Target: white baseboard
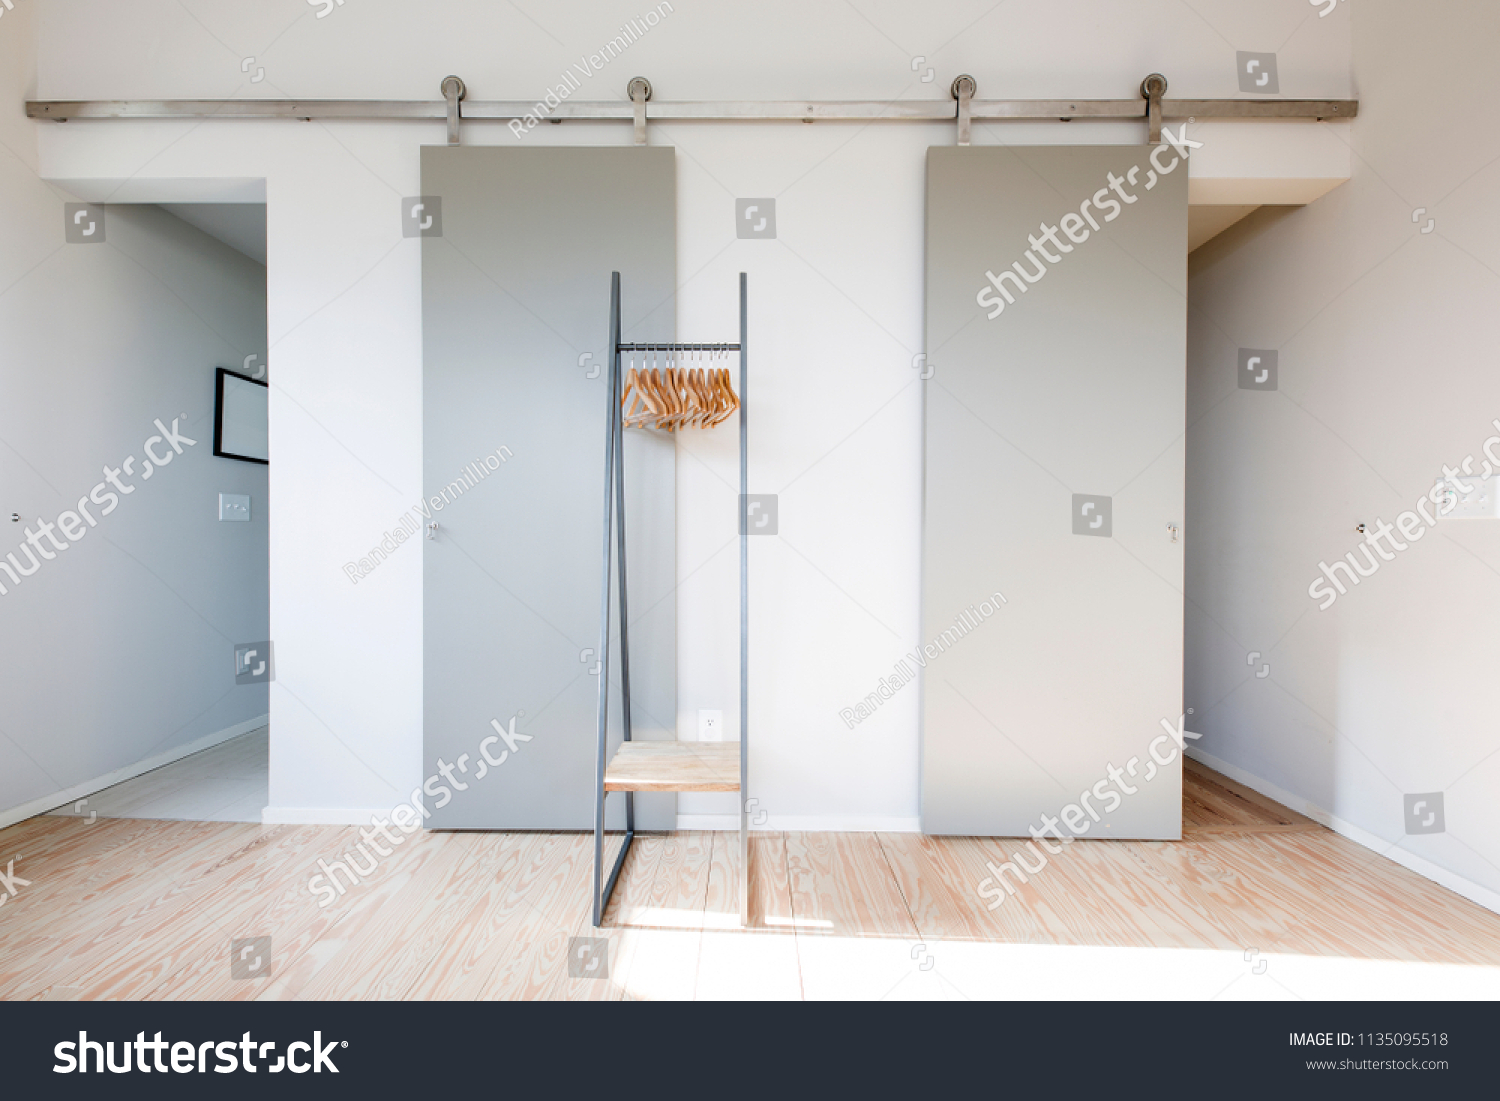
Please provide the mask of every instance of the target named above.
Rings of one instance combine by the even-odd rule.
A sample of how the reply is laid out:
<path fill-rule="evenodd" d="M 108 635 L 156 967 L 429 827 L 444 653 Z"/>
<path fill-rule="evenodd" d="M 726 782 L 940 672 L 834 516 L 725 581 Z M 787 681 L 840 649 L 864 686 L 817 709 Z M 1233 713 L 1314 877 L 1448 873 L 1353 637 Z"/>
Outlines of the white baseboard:
<path fill-rule="evenodd" d="M 858 832 L 920 832 L 920 819 L 915 817 L 847 816 L 769 816 L 765 822 L 751 827 L 757 831 Z M 388 817 L 392 808 L 296 807 L 270 805 L 262 810 L 262 823 L 269 824 L 369 826 L 373 817 Z M 680 814 L 676 816 L 675 830 L 738 831 L 738 815 L 732 814 Z"/>
<path fill-rule="evenodd" d="M 858 816 L 821 815 L 807 816 L 770 816 L 762 823 L 751 827 L 753 831 L 846 832 L 870 832 L 921 833 L 919 817 Z M 739 823 L 737 814 L 678 814 L 675 828 L 683 830 L 738 831 Z"/>
<path fill-rule="evenodd" d="M 1383 855 L 1412 871 L 1496 913 L 1500 913 L 1500 894 L 1398 846 L 1392 848 L 1389 841 L 1337 816 L 1313 803 L 1243 769 L 1213 756 L 1196 747 L 1189 747 L 1185 752 L 1192 758 L 1255 791 L 1311 818 L 1342 836 Z"/>
<path fill-rule="evenodd" d="M 75 802 L 108 787 L 151 771 L 269 724 L 269 713 L 217 731 L 132 764 L 28 802 L 20 806 L 0 812 L 0 828 L 5 827 Z"/>
<path fill-rule="evenodd" d="M 676 829 L 680 831 L 688 830 L 703 831 L 737 831 L 739 827 L 738 815 L 734 814 L 677 814 L 676 819 Z M 768 827 L 763 825 L 751 829 L 764 829 Z"/>
<path fill-rule="evenodd" d="M 325 807 L 294 807 L 271 805 L 262 810 L 262 824 L 370 826 L 375 818 L 389 817 L 392 807 L 374 808 Z"/>

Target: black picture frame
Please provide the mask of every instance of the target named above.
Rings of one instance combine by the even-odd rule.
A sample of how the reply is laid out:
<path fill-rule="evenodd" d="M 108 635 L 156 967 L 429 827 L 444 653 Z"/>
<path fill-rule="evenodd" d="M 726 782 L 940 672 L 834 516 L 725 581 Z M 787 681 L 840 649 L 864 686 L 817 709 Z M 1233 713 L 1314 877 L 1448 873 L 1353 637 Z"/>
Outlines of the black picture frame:
<path fill-rule="evenodd" d="M 268 383 L 248 376 L 224 367 L 217 367 L 215 379 L 215 407 L 213 437 L 213 455 L 240 461 L 269 465 L 269 460 L 227 452 L 222 448 L 224 403 L 224 391 L 225 377 L 230 376 L 268 388 Z"/>

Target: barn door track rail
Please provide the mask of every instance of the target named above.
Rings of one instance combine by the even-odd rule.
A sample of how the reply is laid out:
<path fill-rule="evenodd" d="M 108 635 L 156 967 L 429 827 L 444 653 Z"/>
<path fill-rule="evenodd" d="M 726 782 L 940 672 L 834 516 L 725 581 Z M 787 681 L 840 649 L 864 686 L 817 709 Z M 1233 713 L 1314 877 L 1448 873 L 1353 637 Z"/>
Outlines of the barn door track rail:
<path fill-rule="evenodd" d="M 655 101 L 650 81 L 637 76 L 628 83 L 626 100 L 600 102 L 561 100 L 557 105 L 528 101 L 469 101 L 463 80 L 449 75 L 440 84 L 441 99 L 431 101 L 259 99 L 27 101 L 27 117 L 58 121 L 123 119 L 142 120 L 231 118 L 304 120 L 445 121 L 449 144 L 459 144 L 460 123 L 494 121 L 509 123 L 519 134 L 541 123 L 616 121 L 633 124 L 635 143 L 645 144 L 647 122 L 799 121 L 804 122 L 955 122 L 959 145 L 967 145 L 973 121 L 1116 119 L 1147 121 L 1149 142 L 1159 143 L 1163 118 L 1328 120 L 1357 117 L 1358 100 L 1257 98 L 1211 99 L 1167 99 L 1167 78 L 1155 72 L 1143 80 L 1136 97 L 1119 99 L 981 99 L 973 76 L 961 75 L 952 82 L 948 99 L 841 101 Z"/>

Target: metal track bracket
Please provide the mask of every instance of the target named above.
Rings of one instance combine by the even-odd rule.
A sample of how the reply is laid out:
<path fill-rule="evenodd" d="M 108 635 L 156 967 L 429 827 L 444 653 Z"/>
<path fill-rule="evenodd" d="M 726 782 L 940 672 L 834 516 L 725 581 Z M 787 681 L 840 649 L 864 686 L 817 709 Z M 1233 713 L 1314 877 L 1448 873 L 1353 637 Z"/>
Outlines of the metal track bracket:
<path fill-rule="evenodd" d="M 1167 79 L 1157 72 L 1146 76 L 1141 85 L 1141 95 L 1147 100 L 1148 144 L 1157 145 L 1161 143 L 1162 114 L 1162 101 L 1167 89 Z"/>
<path fill-rule="evenodd" d="M 635 145 L 646 145 L 646 104 L 652 94 L 652 86 L 645 77 L 635 77 L 627 84 L 627 92 L 633 104 L 634 141 Z"/>
<path fill-rule="evenodd" d="M 978 86 L 972 76 L 965 74 L 955 78 L 950 90 L 953 97 L 957 102 L 957 145 L 963 147 L 970 146 L 971 139 L 972 101 Z"/>
<path fill-rule="evenodd" d="M 446 102 L 447 145 L 456 146 L 460 144 L 459 128 L 460 118 L 460 103 L 466 95 L 466 86 L 460 77 L 450 75 L 441 82 L 440 90 Z"/>

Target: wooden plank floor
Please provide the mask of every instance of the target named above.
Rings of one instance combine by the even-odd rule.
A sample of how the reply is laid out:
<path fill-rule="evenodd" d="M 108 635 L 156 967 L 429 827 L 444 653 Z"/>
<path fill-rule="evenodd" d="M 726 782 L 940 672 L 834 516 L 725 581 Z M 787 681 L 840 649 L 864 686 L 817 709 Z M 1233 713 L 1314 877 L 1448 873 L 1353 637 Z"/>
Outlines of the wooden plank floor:
<path fill-rule="evenodd" d="M 38 817 L 0 831 L 0 868 L 12 860 L 24 883 L 0 910 L 0 999 L 581 999 L 824 996 L 831 975 L 881 960 L 918 960 L 932 943 L 1112 949 L 1249 950 L 1334 959 L 1500 967 L 1500 917 L 1190 760 L 1184 774 L 1184 837 L 1180 842 L 1074 841 L 993 910 L 976 889 L 993 865 L 1028 854 L 1021 840 L 901 834 L 757 833 L 752 836 L 750 927 L 738 928 L 739 852 L 735 834 L 688 831 L 637 836 L 600 930 L 590 926 L 592 837 L 565 833 L 417 833 L 377 859 L 352 828 Z M 272 938 L 270 976 L 245 979 L 231 975 L 231 942 L 259 935 Z M 320 861 L 354 866 L 335 897 L 313 891 Z M 883 996 L 877 976 L 867 996 Z"/>

